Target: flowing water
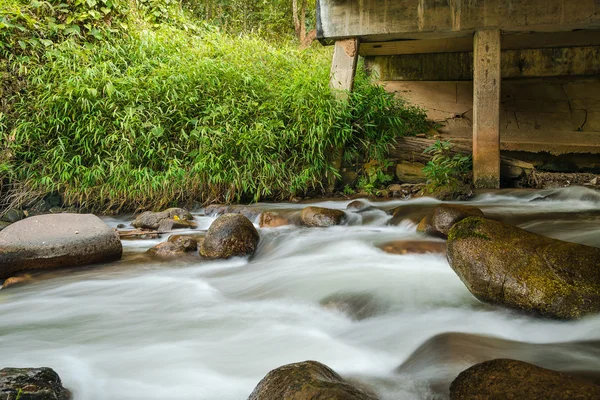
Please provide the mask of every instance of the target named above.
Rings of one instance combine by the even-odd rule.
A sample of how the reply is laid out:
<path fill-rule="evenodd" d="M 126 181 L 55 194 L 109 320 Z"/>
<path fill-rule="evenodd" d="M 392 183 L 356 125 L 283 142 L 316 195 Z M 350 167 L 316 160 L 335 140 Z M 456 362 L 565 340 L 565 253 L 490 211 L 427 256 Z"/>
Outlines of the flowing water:
<path fill-rule="evenodd" d="M 448 384 L 460 371 L 479 361 L 499 357 L 516 358 L 595 379 L 600 375 L 600 315 L 569 323 L 543 320 L 480 303 L 469 293 L 442 255 L 391 255 L 376 246 L 396 239 L 431 240 L 417 234 L 415 225 L 408 221 L 389 227 L 387 211 L 402 204 L 431 205 L 432 199 L 375 203 L 376 209 L 350 215 L 350 225 L 325 229 L 290 227 L 260 230 L 261 243 L 252 260 L 203 261 L 193 256 L 164 261 L 149 258 L 143 253 L 161 240 L 125 241 L 122 262 L 41 276 L 30 285 L 0 291 L 0 343 L 2 366 L 32 367 L 49 366 L 55 369 L 78 400 L 245 399 L 268 371 L 284 364 L 312 359 L 323 362 L 347 378 L 376 392 L 381 399 L 446 399 Z M 538 192 L 523 191 L 486 193 L 468 204 L 479 205 L 486 215 L 519 225 L 525 229 L 560 239 L 600 247 L 600 195 L 584 187 Z M 301 204 L 255 205 L 269 209 L 301 209 Z M 348 201 L 318 203 L 327 207 L 345 209 Z M 200 229 L 207 229 L 213 219 L 198 214 Z M 114 227 L 123 219 L 106 219 Z"/>

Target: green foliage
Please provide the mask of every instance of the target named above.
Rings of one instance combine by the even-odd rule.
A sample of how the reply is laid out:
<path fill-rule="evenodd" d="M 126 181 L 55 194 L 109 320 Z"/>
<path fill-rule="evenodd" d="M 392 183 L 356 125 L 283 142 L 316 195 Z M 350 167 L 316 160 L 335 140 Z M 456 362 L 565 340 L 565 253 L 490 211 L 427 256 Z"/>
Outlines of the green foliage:
<path fill-rule="evenodd" d="M 434 188 L 455 184 L 453 183 L 464 181 L 472 169 L 472 155 L 467 156 L 458 154 L 451 156 L 452 144 L 448 141 L 438 141 L 423 152 L 427 154 L 432 154 L 432 158 L 423 169 L 427 180 L 428 185 Z"/>
<path fill-rule="evenodd" d="M 365 74 L 359 74 L 355 92 L 348 103 L 341 103 L 332 96 L 328 86 L 331 49 L 319 49 L 302 52 L 291 46 L 274 46 L 254 36 L 235 38 L 209 29 L 192 31 L 162 24 L 151 29 L 131 30 L 128 35 L 107 36 L 102 42 L 83 43 L 75 38 L 56 43 L 44 51 L 42 64 L 24 64 L 29 70 L 25 92 L 9 98 L 14 107 L 9 128 L 0 129 L 0 140 L 9 156 L 8 166 L 2 173 L 12 186 L 38 193 L 61 192 L 67 203 L 84 206 L 96 211 L 163 207 L 176 202 L 284 199 L 296 194 L 320 189 L 325 175 L 337 173 L 329 163 L 331 148 L 347 147 L 349 155 L 378 160 L 395 134 L 409 134 L 425 125 L 423 113 L 398 102 L 382 88 L 369 85 Z"/>

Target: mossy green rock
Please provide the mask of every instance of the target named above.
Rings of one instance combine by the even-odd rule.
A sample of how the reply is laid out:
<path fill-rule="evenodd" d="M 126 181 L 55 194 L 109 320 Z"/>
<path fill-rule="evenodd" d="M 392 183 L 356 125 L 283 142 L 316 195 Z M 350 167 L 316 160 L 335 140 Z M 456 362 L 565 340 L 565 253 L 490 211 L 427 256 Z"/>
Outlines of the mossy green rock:
<path fill-rule="evenodd" d="M 482 301 L 558 319 L 575 319 L 586 315 L 600 312 L 600 249 L 553 239 L 525 231 L 516 227 L 479 217 L 470 217 L 454 225 L 450 231 L 447 243 L 447 254 L 451 266 L 465 284 L 472 294 Z"/>
<path fill-rule="evenodd" d="M 224 214 L 215 220 L 211 225 L 200 247 L 200 255 L 207 258 L 216 259 L 226 259 L 237 256 L 241 257 L 254 255 L 259 242 L 259 235 L 256 229 L 250 220 L 241 214 Z"/>
<path fill-rule="evenodd" d="M 520 400 L 591 400 L 600 399 L 600 386 L 570 376 L 562 373 L 542 368 L 520 361 L 504 359 L 497 359 L 478 364 L 462 372 L 453 382 L 450 388 L 450 400 L 503 400 L 507 399 Z"/>
<path fill-rule="evenodd" d="M 18 398 L 24 400 L 69 400 L 71 396 L 70 392 L 62 386 L 61 380 L 57 373 L 49 368 L 5 368 L 0 371 L 0 400 L 13 400 Z"/>
<path fill-rule="evenodd" d="M 315 400 L 319 399 L 336 400 L 378 400 L 369 394 L 345 381 L 342 377 L 325 365 L 315 361 L 306 361 L 298 363 L 286 365 L 271 371 L 265 376 L 250 395 L 248 400 Z"/>

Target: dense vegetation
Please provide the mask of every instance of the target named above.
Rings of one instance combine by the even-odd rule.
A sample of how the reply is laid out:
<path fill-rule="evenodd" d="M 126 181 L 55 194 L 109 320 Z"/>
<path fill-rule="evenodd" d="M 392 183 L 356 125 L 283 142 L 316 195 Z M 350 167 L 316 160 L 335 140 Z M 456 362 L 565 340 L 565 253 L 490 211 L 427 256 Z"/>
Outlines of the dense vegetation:
<path fill-rule="evenodd" d="M 1 208 L 13 204 L 21 205 L 51 192 L 61 193 L 67 203 L 98 211 L 140 209 L 196 201 L 246 201 L 264 199 L 283 199 L 307 192 L 320 191 L 327 176 L 338 173 L 329 162 L 332 149 L 345 147 L 347 158 L 382 159 L 387 146 L 394 137 L 427 129 L 423 113 L 394 99 L 380 87 L 370 85 L 364 73 L 358 74 L 356 88 L 347 103 L 336 100 L 328 88 L 330 50 L 317 46 L 302 52 L 293 40 L 294 25 L 281 23 L 277 42 L 245 27 L 239 34 L 225 32 L 213 21 L 191 16 L 199 9 L 169 0 L 141 0 L 133 3 L 120 0 L 75 0 L 65 3 L 10 0 L 0 0 L 0 72 L 2 76 L 0 112 L 0 177 L 2 181 Z"/>

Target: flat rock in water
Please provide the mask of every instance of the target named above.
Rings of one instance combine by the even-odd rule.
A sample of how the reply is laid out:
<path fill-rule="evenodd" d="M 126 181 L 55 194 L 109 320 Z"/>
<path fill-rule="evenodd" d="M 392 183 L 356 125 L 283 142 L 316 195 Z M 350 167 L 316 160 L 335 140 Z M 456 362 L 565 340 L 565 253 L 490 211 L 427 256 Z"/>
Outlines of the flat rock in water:
<path fill-rule="evenodd" d="M 325 365 L 315 361 L 306 361 L 280 367 L 269 372 L 260 382 L 247 400 L 308 400 L 312 399 L 343 400 L 377 400 L 377 398 L 350 384 L 334 371 Z"/>
<path fill-rule="evenodd" d="M 269 211 L 265 211 L 260 214 L 259 223 L 260 228 L 275 228 L 283 226 L 292 225 L 296 224 L 298 218 L 294 216 L 294 212 Z"/>
<path fill-rule="evenodd" d="M 49 368 L 5 368 L 0 371 L 0 400 L 14 400 L 18 399 L 27 400 L 67 400 L 71 399 L 71 395 L 69 391 L 62 386 L 61 380 L 57 373 Z"/>
<path fill-rule="evenodd" d="M 422 241 L 398 240 L 400 241 L 389 242 L 377 247 L 390 254 L 403 255 L 410 254 L 426 254 L 431 253 L 442 254 L 446 253 L 446 242 Z"/>
<path fill-rule="evenodd" d="M 498 359 L 475 365 L 459 374 L 450 386 L 450 400 L 503 400 L 507 399 L 518 400 L 595 400 L 600 399 L 600 386 L 588 382 L 562 373 L 542 368 L 520 361 L 504 359 Z"/>
<path fill-rule="evenodd" d="M 187 210 L 179 208 L 171 208 L 161 212 L 155 212 L 147 211 L 139 215 L 132 224 L 133 227 L 141 229 L 145 229 L 167 231 L 173 229 L 177 229 L 196 228 L 197 226 L 193 221 L 194 218 Z"/>
<path fill-rule="evenodd" d="M 0 232 L 0 278 L 6 278 L 23 271 L 79 266 L 119 260 L 122 255 L 122 246 L 117 232 L 106 225 L 100 218 L 91 214 L 58 214 L 54 215 L 44 215 L 27 218 L 11 225 Z"/>
<path fill-rule="evenodd" d="M 449 234 L 447 245 L 449 264 L 474 296 L 482 301 L 557 319 L 573 319 L 600 312 L 600 249 L 579 244 L 566 242 L 531 233 L 516 227 L 479 217 L 470 217 L 454 225 Z"/>
<path fill-rule="evenodd" d="M 301 213 L 301 220 L 304 225 L 312 227 L 328 227 L 343 224 L 346 218 L 346 214 L 342 210 L 331 209 L 320 207 L 310 206 L 303 209 Z"/>

